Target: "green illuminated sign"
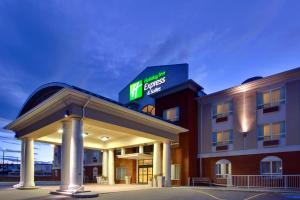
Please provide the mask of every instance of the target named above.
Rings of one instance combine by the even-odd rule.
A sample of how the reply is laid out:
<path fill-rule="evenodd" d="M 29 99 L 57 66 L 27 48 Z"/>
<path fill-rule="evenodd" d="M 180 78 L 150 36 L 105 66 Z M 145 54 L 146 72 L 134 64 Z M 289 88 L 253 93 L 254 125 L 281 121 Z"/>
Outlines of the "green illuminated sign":
<path fill-rule="evenodd" d="M 155 93 L 161 91 L 161 87 L 160 85 L 165 83 L 166 79 L 166 74 L 165 70 L 154 75 L 148 77 L 143 80 L 139 80 L 131 84 L 130 85 L 130 101 L 136 100 L 137 99 L 143 97 L 143 93 L 150 95 Z"/>
<path fill-rule="evenodd" d="M 134 83 L 130 84 L 130 101 L 140 98 L 143 96 L 143 82 L 144 81 L 140 80 Z"/>

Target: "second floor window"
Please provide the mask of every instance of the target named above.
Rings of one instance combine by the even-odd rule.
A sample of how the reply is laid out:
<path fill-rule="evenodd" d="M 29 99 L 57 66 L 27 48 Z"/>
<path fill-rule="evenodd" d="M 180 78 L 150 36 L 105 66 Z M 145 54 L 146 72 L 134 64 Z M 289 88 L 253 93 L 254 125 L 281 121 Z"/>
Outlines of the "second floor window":
<path fill-rule="evenodd" d="M 163 111 L 163 119 L 168 120 L 174 122 L 179 121 L 179 116 L 180 112 L 179 111 L 179 107 L 173 107 L 175 108 L 171 108 Z"/>
<path fill-rule="evenodd" d="M 258 140 L 270 141 L 271 140 L 278 140 L 282 137 L 285 137 L 286 132 L 285 127 L 285 121 L 281 121 L 283 122 L 269 123 L 261 125 L 258 126 Z"/>
<path fill-rule="evenodd" d="M 220 103 L 218 104 L 213 106 L 212 111 L 212 117 L 214 118 L 218 118 L 223 117 L 229 115 L 232 111 L 232 101 L 226 101 L 228 102 Z"/>
<path fill-rule="evenodd" d="M 233 140 L 233 130 L 225 130 L 227 131 L 223 131 L 213 132 L 212 135 L 212 142 L 213 146 L 219 146 L 223 145 L 232 144 Z"/>
<path fill-rule="evenodd" d="M 266 108 L 276 106 L 282 103 L 285 103 L 285 87 L 280 88 L 271 90 L 270 90 L 263 92 L 257 94 L 257 107 L 258 109 L 262 108 Z"/>

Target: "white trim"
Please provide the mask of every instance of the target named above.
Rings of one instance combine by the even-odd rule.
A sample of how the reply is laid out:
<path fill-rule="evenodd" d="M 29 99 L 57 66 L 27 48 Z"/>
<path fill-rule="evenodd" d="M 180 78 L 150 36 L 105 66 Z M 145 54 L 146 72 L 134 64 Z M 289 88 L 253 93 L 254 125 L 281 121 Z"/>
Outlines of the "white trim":
<path fill-rule="evenodd" d="M 270 148 L 258 149 L 240 150 L 230 151 L 224 152 L 220 152 L 202 153 L 198 154 L 197 158 L 201 158 L 218 157 L 224 157 L 233 156 L 248 155 L 259 154 L 270 153 L 285 152 L 300 151 L 300 145 L 293 145 L 291 146 L 278 147 Z"/>
<path fill-rule="evenodd" d="M 65 97 L 69 95 L 71 95 L 90 98 L 90 100 L 113 109 L 115 111 L 120 111 L 126 114 L 131 117 L 135 117 L 138 119 L 136 120 L 144 121 L 142 120 L 147 121 L 148 124 L 153 123 L 150 125 L 155 126 L 159 129 L 165 130 L 169 132 L 171 132 L 176 135 L 182 132 L 186 132 L 189 130 L 184 128 L 170 123 L 138 112 L 121 106 L 111 102 L 84 93 L 71 88 L 65 88 L 55 94 L 36 106 L 9 124 L 5 126 L 5 129 L 13 130 L 18 126 L 24 122 L 24 121 L 29 119 L 36 114 L 44 110 L 50 106 L 51 105 L 59 101 Z"/>
<path fill-rule="evenodd" d="M 277 161 L 282 161 L 279 157 L 275 156 L 268 156 L 264 157 L 261 161 L 262 162 Z"/>
<path fill-rule="evenodd" d="M 216 165 L 219 164 L 231 164 L 231 162 L 229 160 L 225 159 L 220 159 L 222 160 L 218 160 L 216 163 Z"/>

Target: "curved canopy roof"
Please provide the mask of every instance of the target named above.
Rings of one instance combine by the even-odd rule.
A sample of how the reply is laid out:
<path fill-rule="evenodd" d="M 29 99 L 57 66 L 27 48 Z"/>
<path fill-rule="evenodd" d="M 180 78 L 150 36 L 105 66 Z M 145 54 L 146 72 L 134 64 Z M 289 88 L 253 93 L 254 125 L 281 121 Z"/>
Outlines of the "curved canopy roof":
<path fill-rule="evenodd" d="M 118 105 L 126 108 L 131 109 L 121 103 L 111 99 L 105 97 L 94 93 L 84 89 L 64 83 L 58 82 L 53 82 L 51 83 L 45 84 L 36 89 L 28 98 L 25 102 L 20 111 L 17 117 L 18 118 L 20 117 L 29 111 L 61 90 L 67 88 L 73 89 L 95 97 Z M 162 118 L 155 116 L 151 115 L 147 113 L 135 110 L 136 111 L 143 114 L 171 123 L 174 123 L 172 122 L 167 120 L 163 120 Z"/>

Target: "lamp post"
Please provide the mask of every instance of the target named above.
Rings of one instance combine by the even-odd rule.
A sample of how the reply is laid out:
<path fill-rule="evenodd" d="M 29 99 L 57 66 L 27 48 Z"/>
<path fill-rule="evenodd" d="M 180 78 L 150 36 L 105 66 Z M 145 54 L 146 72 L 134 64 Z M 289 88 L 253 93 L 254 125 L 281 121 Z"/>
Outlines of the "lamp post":
<path fill-rule="evenodd" d="M 246 137 L 248 133 L 249 132 L 242 132 L 243 140 L 243 150 L 245 150 Z"/>
<path fill-rule="evenodd" d="M 2 174 L 4 177 L 4 167 L 5 153 L 5 149 L 2 149 Z"/>

